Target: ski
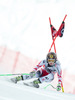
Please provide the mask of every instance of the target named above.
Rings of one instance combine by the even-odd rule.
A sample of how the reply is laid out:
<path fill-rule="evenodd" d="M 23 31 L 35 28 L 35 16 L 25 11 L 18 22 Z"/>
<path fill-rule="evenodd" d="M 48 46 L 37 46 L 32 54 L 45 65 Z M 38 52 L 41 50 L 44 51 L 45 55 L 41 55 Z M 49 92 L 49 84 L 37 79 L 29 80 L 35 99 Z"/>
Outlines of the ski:
<path fill-rule="evenodd" d="M 33 85 L 33 82 L 25 83 L 24 81 L 23 84 L 30 87 L 39 88 L 39 85 Z"/>

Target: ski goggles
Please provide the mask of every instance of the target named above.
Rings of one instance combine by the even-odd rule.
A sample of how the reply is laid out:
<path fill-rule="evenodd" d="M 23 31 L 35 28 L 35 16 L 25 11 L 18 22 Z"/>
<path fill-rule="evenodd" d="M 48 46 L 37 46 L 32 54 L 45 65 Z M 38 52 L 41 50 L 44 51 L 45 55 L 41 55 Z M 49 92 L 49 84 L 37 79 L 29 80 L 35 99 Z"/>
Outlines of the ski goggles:
<path fill-rule="evenodd" d="M 48 59 L 48 62 L 50 62 L 54 63 L 55 61 L 55 59 Z"/>

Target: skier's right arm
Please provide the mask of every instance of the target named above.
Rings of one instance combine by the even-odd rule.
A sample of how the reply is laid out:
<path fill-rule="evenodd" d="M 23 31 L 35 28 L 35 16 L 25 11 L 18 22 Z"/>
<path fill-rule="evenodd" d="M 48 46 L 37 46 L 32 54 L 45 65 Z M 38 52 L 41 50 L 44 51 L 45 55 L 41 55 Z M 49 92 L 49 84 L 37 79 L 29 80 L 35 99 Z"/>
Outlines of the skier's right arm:
<path fill-rule="evenodd" d="M 35 76 L 36 71 L 41 67 L 46 64 L 44 63 L 47 61 L 43 60 L 39 62 L 34 68 L 32 72 L 30 72 L 31 77 Z"/>
<path fill-rule="evenodd" d="M 43 60 L 41 61 L 34 67 L 33 71 L 35 71 L 35 72 L 41 67 L 46 64 L 44 63 L 47 61 Z"/>

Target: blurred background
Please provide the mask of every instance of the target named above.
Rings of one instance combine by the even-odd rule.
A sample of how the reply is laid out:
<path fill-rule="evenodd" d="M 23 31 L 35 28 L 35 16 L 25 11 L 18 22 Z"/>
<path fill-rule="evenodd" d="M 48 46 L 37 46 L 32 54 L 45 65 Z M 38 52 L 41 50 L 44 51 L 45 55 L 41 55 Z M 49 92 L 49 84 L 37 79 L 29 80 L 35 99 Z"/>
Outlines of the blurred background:
<path fill-rule="evenodd" d="M 74 31 L 75 17 L 75 0 L 0 0 L 0 74 L 9 73 L 27 73 L 31 71 L 32 71 L 33 67 L 41 60 L 45 59 L 52 42 L 51 32 L 50 28 L 49 19 L 50 16 L 51 20 L 51 21 L 54 27 L 58 30 L 59 27 L 66 13 L 67 15 L 67 17 L 65 21 L 65 29 L 64 34 L 62 38 L 58 37 L 57 38 L 55 42 L 56 43 L 56 47 L 58 59 L 60 61 L 63 72 L 63 79 L 64 89 L 66 93 L 71 93 L 75 94 L 75 57 L 75 35 Z M 55 85 L 55 80 L 54 83 Z"/>

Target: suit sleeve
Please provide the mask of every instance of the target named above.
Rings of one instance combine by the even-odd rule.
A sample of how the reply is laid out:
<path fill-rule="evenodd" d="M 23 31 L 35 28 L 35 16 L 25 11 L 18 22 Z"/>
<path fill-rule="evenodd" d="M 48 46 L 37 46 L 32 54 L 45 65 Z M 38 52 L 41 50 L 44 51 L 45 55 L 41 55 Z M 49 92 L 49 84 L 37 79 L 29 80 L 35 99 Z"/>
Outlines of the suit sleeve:
<path fill-rule="evenodd" d="M 45 65 L 45 62 L 47 61 L 43 60 L 41 61 L 34 67 L 33 71 L 36 71 L 44 65 Z"/>
<path fill-rule="evenodd" d="M 57 72 L 58 80 L 58 84 L 61 84 L 62 80 L 62 72 L 61 67 L 59 61 L 57 64 Z"/>

